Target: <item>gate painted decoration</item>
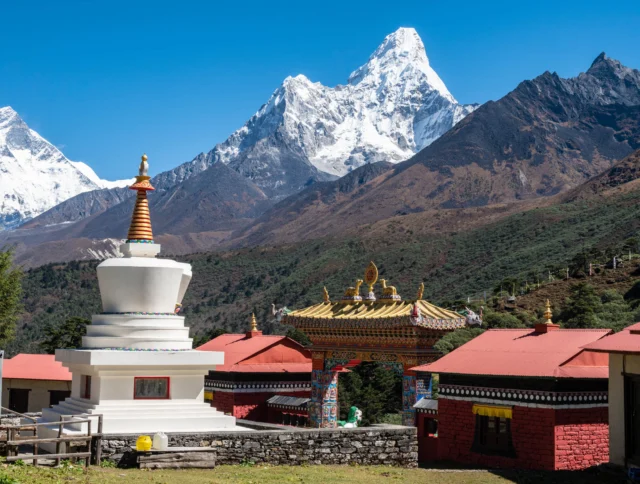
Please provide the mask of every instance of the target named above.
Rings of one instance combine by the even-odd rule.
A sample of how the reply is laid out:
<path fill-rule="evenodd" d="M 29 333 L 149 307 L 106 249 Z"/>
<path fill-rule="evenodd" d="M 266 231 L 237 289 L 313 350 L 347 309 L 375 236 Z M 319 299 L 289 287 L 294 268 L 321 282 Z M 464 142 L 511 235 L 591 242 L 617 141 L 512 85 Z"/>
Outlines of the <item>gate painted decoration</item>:
<path fill-rule="evenodd" d="M 446 333 L 465 326 L 465 318 L 456 312 L 441 308 L 423 300 L 424 284 L 420 285 L 415 299 L 403 300 L 395 287 L 388 285 L 385 279 L 378 280 L 378 269 L 372 261 L 367 268 L 363 279 L 358 279 L 353 287 L 349 287 L 340 299 L 332 301 L 325 288 L 322 302 L 306 308 L 293 311 L 283 317 L 282 323 L 291 325 L 303 331 L 312 342 L 312 398 L 309 404 L 310 422 L 317 428 L 336 428 L 339 415 L 337 381 L 340 370 L 355 366 L 364 361 L 380 362 L 403 374 L 403 424 L 414 425 L 415 421 L 414 405 L 418 396 L 416 389 L 416 375 L 410 368 L 435 361 L 440 355 L 432 346 Z M 364 282 L 366 289 L 364 297 L 359 291 Z M 380 286 L 380 295 L 375 292 L 376 284 Z"/>

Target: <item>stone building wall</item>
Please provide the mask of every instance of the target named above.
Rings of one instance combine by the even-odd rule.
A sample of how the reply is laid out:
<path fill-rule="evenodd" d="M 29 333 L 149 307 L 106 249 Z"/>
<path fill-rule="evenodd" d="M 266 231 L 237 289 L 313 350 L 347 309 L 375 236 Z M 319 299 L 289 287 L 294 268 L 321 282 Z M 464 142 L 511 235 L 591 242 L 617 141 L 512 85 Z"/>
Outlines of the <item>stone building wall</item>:
<path fill-rule="evenodd" d="M 263 430 L 184 434 L 168 434 L 170 446 L 199 447 L 214 447 L 216 451 L 216 462 L 221 465 L 247 462 L 264 463 L 273 465 L 318 464 L 379 464 L 412 467 L 417 466 L 417 446 L 416 429 L 412 427 L 391 426 L 348 429 L 312 429 L 290 428 L 252 422 L 238 421 L 239 425 L 252 427 Z M 103 457 L 126 465 L 127 459 L 127 452 L 134 448 L 138 435 L 105 435 L 102 442 Z"/>
<path fill-rule="evenodd" d="M 440 397 L 438 405 L 438 459 L 492 468 L 554 469 L 554 434 L 553 409 L 519 407 L 513 407 L 513 416 L 511 424 L 512 439 L 516 454 L 515 458 L 477 453 L 471 450 L 474 440 L 476 416 L 472 412 L 473 402 L 447 399 Z"/>
<path fill-rule="evenodd" d="M 556 441 L 555 463 L 557 469 L 566 469 L 571 470 L 594 466 L 603 463 L 609 462 L 609 439 L 608 408 L 603 406 L 598 408 L 561 410 L 556 410 L 556 425 L 555 429 Z"/>
<path fill-rule="evenodd" d="M 473 402 L 469 401 L 447 399 L 439 397 L 438 459 L 459 462 L 493 468 L 514 468 L 552 470 L 559 469 L 581 469 L 608 461 L 608 420 L 606 407 L 562 409 L 514 406 L 511 424 L 512 439 L 516 454 L 515 458 L 477 453 L 471 451 L 475 430 L 475 416 L 472 412 Z"/>
<path fill-rule="evenodd" d="M 267 422 L 269 419 L 268 415 L 267 400 L 275 395 L 299 397 L 300 398 L 310 397 L 312 393 L 308 390 L 296 391 L 283 391 L 275 393 L 273 391 L 265 392 L 225 392 L 213 390 L 212 406 L 221 412 L 229 414 L 239 419 L 245 419 L 262 422 Z"/>

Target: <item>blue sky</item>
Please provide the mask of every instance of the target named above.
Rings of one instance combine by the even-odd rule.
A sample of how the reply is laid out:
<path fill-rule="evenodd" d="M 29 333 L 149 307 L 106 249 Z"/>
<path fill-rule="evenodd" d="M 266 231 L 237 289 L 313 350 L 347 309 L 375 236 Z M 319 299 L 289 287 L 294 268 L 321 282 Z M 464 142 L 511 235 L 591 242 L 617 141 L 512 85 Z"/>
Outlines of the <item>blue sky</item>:
<path fill-rule="evenodd" d="M 287 75 L 304 74 L 311 79 L 331 86 L 345 82 L 350 72 L 363 63 L 387 34 L 402 26 L 415 27 L 424 42 L 432 65 L 460 103 L 481 102 L 502 97 L 520 82 L 550 70 L 567 78 L 585 70 L 602 50 L 631 67 L 640 68 L 640 1 L 618 0 L 605 2 L 564 0 L 527 2 L 477 1 L 416 1 L 233 2 L 155 1 L 118 2 L 33 1 L 4 3 L 0 49 L 0 106 L 12 105 L 31 127 L 62 149 L 69 159 L 88 162 L 102 178 L 127 178 L 135 172 L 141 151 L 147 151 L 153 174 L 173 167 L 222 141 L 253 114 Z"/>

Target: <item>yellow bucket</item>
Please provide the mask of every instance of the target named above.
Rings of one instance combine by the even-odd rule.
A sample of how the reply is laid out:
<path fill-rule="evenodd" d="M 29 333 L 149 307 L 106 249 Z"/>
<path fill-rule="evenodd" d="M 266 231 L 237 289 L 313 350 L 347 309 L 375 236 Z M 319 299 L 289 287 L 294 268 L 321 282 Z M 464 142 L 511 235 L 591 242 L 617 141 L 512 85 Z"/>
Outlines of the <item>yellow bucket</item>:
<path fill-rule="evenodd" d="M 147 451 L 151 450 L 152 446 L 152 440 L 150 436 L 143 435 L 143 436 L 138 437 L 137 441 L 136 442 L 136 450 L 139 451 Z"/>

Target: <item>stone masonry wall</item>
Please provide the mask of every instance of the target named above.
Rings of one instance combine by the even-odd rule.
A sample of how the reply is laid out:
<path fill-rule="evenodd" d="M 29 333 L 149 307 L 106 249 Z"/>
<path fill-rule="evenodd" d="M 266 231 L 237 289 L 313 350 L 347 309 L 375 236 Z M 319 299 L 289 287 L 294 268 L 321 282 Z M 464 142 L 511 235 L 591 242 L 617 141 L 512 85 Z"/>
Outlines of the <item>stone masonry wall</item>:
<path fill-rule="evenodd" d="M 608 462 L 608 407 L 559 409 L 527 407 L 514 405 L 511 425 L 512 439 L 516 454 L 515 458 L 475 453 L 471 451 L 475 429 L 475 416 L 472 412 L 473 402 L 447 399 L 440 397 L 439 404 L 438 458 L 491 468 L 512 468 L 549 470 L 564 469 L 577 470 Z"/>
<path fill-rule="evenodd" d="M 233 414 L 234 398 L 234 394 L 230 392 L 213 391 L 213 395 L 212 402 L 211 406 L 217 408 L 215 409 L 219 411 L 228 414 Z"/>
<path fill-rule="evenodd" d="M 268 413 L 266 401 L 273 396 L 273 392 L 256 392 L 238 393 L 214 391 L 213 394 L 212 406 L 221 412 L 229 414 L 237 418 L 263 422 L 267 421 Z M 310 397 L 312 392 L 308 391 L 288 392 L 284 391 L 277 394 L 283 396 Z"/>
<path fill-rule="evenodd" d="M 446 399 L 441 397 L 439 401 L 438 459 L 452 461 L 492 468 L 512 468 L 554 470 L 554 409 L 514 407 L 511 428 L 513 443 L 516 453 L 516 458 L 476 453 L 471 451 L 475 430 L 475 416 L 472 412 L 473 402 Z"/>
<path fill-rule="evenodd" d="M 417 442 L 416 429 L 412 427 L 391 426 L 348 429 L 303 429 L 239 421 L 239 425 L 262 429 L 264 430 L 182 434 L 168 434 L 170 446 L 191 447 L 216 447 L 217 464 L 237 464 L 245 462 L 265 463 L 274 465 L 317 464 L 380 464 L 410 467 L 417 467 Z M 127 460 L 127 453 L 133 449 L 138 435 L 105 435 L 102 442 L 103 457 L 124 464 Z"/>
<path fill-rule="evenodd" d="M 573 470 L 598 465 L 609 461 L 609 446 L 608 407 L 562 410 L 556 410 L 556 425 L 555 429 L 556 439 L 556 454 L 555 459 L 556 469 L 566 469 Z"/>

